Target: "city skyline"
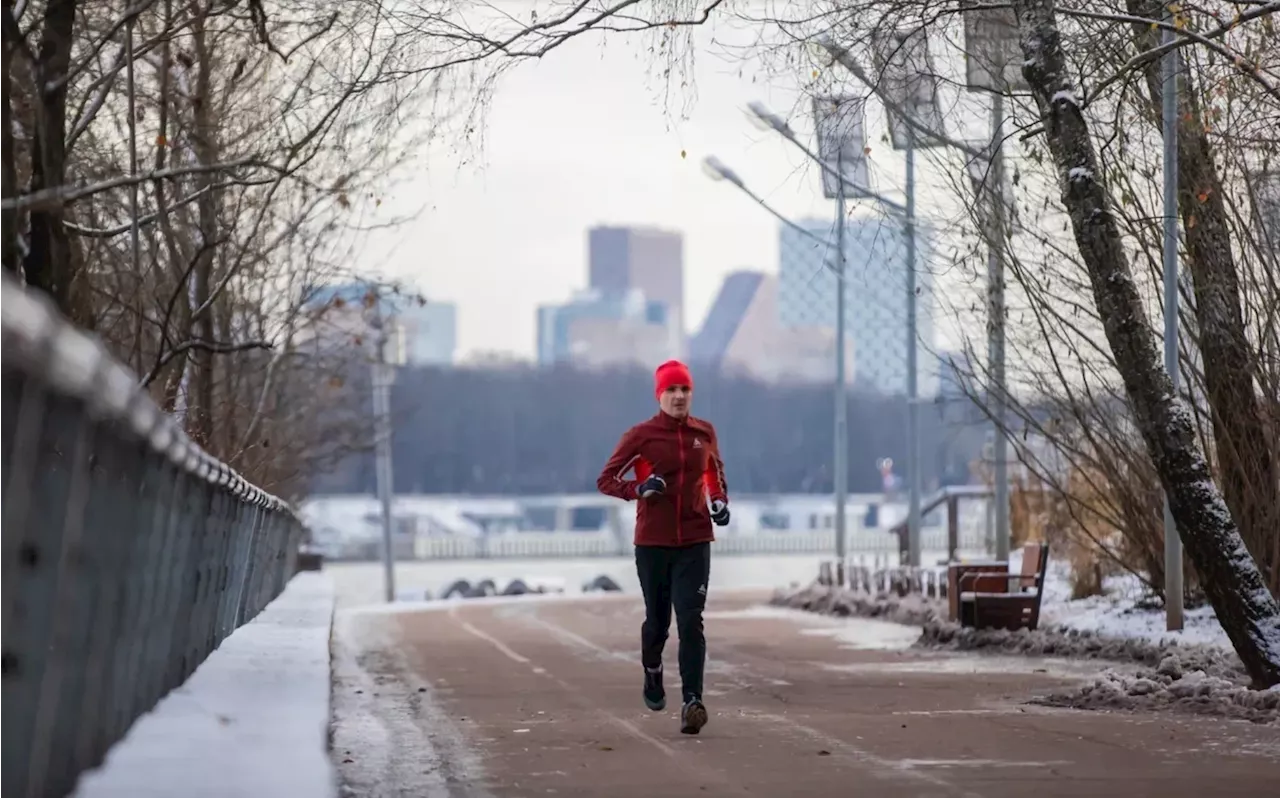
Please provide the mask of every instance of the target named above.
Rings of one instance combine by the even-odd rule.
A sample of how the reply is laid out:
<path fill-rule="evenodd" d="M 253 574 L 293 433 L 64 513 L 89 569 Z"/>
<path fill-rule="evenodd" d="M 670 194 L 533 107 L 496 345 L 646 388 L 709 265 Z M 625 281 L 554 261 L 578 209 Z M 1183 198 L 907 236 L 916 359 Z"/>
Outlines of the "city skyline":
<path fill-rule="evenodd" d="M 686 267 L 684 294 L 685 334 L 694 334 L 728 274 L 742 269 L 776 273 L 777 232 L 767 212 L 725 183 L 708 180 L 700 162 L 712 154 L 741 173 L 755 191 L 787 218 L 834 218 L 834 202 L 823 197 L 818 171 L 806 157 L 778 135 L 753 128 L 743 110 L 756 100 L 789 119 L 801 141 L 813 144 L 808 74 L 781 74 L 756 58 L 743 59 L 731 53 L 735 43 L 749 45 L 752 34 L 727 22 L 692 33 L 707 50 L 692 68 L 686 90 L 669 92 L 661 73 L 647 71 L 640 49 L 621 43 L 601 50 L 585 39 L 566 42 L 554 59 L 522 65 L 507 75 L 484 114 L 482 135 L 469 143 L 429 148 L 417 173 L 408 173 L 382 200 L 377 219 L 416 214 L 408 224 L 371 235 L 361 255 L 389 277 L 413 283 L 425 296 L 456 302 L 459 308 L 459 356 L 468 361 L 477 352 L 532 361 L 536 358 L 535 307 L 564 301 L 585 279 L 588 246 L 582 232 L 590 227 L 626 225 L 681 231 Z M 867 161 L 873 189 L 901 198 L 904 169 L 901 155 L 878 140 L 887 127 L 878 107 L 870 107 L 865 120 L 872 152 Z M 917 167 L 918 214 L 945 222 L 964 210 L 955 200 L 946 171 L 922 154 Z M 623 102 L 628 92 L 646 102 Z M 851 211 L 869 202 L 849 202 Z"/>
<path fill-rule="evenodd" d="M 683 231 L 646 224 L 615 223 L 591 226 L 582 232 L 586 245 L 578 283 L 566 287 L 565 295 L 534 309 L 531 354 L 501 349 L 476 349 L 459 354 L 459 362 L 502 360 L 547 362 L 543 339 L 544 311 L 563 305 L 604 300 L 626 305 L 628 291 L 648 301 L 649 307 L 629 311 L 630 315 L 648 316 L 650 321 L 673 322 L 690 347 L 716 312 L 726 286 L 753 274 L 776 280 L 784 275 L 791 260 L 788 249 L 817 246 L 796 230 L 806 230 L 811 237 L 834 238 L 834 220 L 803 217 L 793 222 L 772 225 L 780 249 L 774 262 L 741 267 L 726 274 L 700 315 L 687 314 L 684 307 Z M 903 313 L 888 310 L 884 300 L 890 298 L 897 303 L 903 294 L 902 266 L 887 270 L 877 268 L 886 262 L 901 258 L 901 230 L 875 216 L 853 216 L 847 220 L 847 253 L 852 291 L 872 289 L 878 300 L 866 303 L 866 309 L 885 323 L 903 323 Z M 675 285 L 675 317 L 654 318 L 654 301 L 670 309 L 673 303 L 652 295 L 662 281 L 653 279 L 653 268 L 637 269 L 641 285 L 629 283 L 631 272 L 621 260 L 606 267 L 592 257 L 602 233 L 612 235 L 633 233 L 672 240 L 678 267 L 664 278 Z M 806 290 L 780 296 L 782 317 L 799 315 L 812 321 L 834 315 L 834 277 L 816 266 L 822 258 L 811 254 L 802 257 Z M 930 294 L 932 281 L 927 261 L 936 247 L 927 225 L 918 231 L 920 295 Z M 850 337 L 866 334 L 858 310 L 862 294 L 850 302 Z M 924 347 L 933 350 L 934 318 L 922 312 L 919 324 Z M 461 318 L 467 309 L 452 302 L 425 296 L 426 302 L 451 306 Z M 888 281 L 878 288 L 874 277 L 878 270 Z M 680 356 L 698 360 L 694 352 L 680 352 Z M 612 317 L 615 311 L 606 311 L 603 315 Z"/>
<path fill-rule="evenodd" d="M 561 301 L 537 306 L 532 321 L 536 343 L 534 362 L 543 367 L 571 365 L 590 369 L 623 365 L 650 367 L 669 358 L 682 358 L 695 367 L 771 381 L 827 382 L 835 378 L 835 276 L 830 268 L 834 221 L 810 218 L 776 225 L 780 254 L 773 270 L 741 269 L 727 274 L 701 320 L 689 319 L 681 326 L 684 283 L 683 235 L 679 231 L 641 225 L 599 225 L 582 231 L 586 243 L 585 286 L 578 285 Z M 902 228 L 863 213 L 846 220 L 846 374 L 852 388 L 890 395 L 906 391 L 906 262 Z M 936 359 L 946 351 L 935 338 L 933 280 L 928 268 L 935 251 L 934 231 L 925 224 L 917 229 L 917 325 L 918 389 L 923 396 L 936 394 L 940 374 Z M 495 363 L 495 353 L 483 353 L 481 362 Z M 458 365 L 476 364 L 474 355 Z M 498 355 L 498 363 L 517 359 Z"/>

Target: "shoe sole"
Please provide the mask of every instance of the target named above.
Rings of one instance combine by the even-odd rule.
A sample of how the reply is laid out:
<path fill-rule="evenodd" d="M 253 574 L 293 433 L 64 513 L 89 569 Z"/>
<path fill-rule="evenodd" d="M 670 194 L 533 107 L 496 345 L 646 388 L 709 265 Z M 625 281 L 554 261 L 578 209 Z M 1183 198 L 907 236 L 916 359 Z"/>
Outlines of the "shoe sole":
<path fill-rule="evenodd" d="M 708 721 L 708 716 L 707 711 L 704 706 L 699 705 L 689 710 L 680 729 L 683 734 L 694 735 L 698 734 Z"/>
<path fill-rule="evenodd" d="M 663 711 L 666 707 L 666 702 L 665 697 L 656 701 L 651 701 L 647 696 L 644 699 L 645 706 L 652 711 L 657 712 Z"/>

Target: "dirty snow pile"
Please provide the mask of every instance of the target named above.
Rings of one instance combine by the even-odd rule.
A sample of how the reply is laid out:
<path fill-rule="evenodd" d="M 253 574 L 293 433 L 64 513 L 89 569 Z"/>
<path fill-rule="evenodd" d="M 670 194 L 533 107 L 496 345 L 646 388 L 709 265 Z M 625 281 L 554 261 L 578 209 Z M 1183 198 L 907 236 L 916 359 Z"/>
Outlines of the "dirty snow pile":
<path fill-rule="evenodd" d="M 901 597 L 890 593 L 871 594 L 815 583 L 808 586 L 776 591 L 769 601 L 771 605 L 803 610 L 828 615 L 879 619 L 906 625 L 920 626 L 947 615 L 946 601 L 913 594 Z"/>
<path fill-rule="evenodd" d="M 1136 674 L 1124 675 L 1108 670 L 1089 683 L 1072 691 L 1052 694 L 1032 700 L 1033 704 L 1081 709 L 1168 709 L 1248 720 L 1257 723 L 1280 725 L 1280 690 L 1255 691 L 1248 688 L 1247 681 L 1240 678 L 1224 678 L 1199 668 L 1189 669 L 1176 653 L 1170 653 L 1154 668 L 1144 668 Z"/>
<path fill-rule="evenodd" d="M 1134 663 L 1154 668 L 1172 655 L 1177 657 L 1185 670 L 1200 670 L 1221 678 L 1244 679 L 1245 670 L 1234 652 L 1210 645 L 1181 644 L 1176 641 L 1154 642 L 1137 638 L 1122 638 L 1087 630 L 1051 628 L 1009 630 L 966 628 L 952 622 L 934 620 L 924 624 L 918 645 L 922 647 L 966 651 L 981 651 L 1037 657 L 1052 656 L 1076 659 L 1093 659 Z"/>

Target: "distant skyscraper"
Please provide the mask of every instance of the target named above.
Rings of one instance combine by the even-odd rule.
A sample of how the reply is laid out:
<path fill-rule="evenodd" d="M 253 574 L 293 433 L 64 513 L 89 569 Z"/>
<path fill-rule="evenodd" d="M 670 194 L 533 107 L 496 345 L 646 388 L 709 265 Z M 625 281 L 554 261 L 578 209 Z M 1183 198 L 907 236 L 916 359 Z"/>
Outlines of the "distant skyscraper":
<path fill-rule="evenodd" d="M 411 365 L 425 365 L 448 366 L 454 363 L 457 344 L 457 310 L 453 303 L 429 301 L 425 305 L 408 307 L 397 317 L 405 329 L 407 362 Z"/>
<path fill-rule="evenodd" d="M 700 330 L 690 341 L 689 358 L 694 365 L 729 373 L 750 376 L 763 381 L 797 380 L 806 381 L 823 381 L 835 379 L 835 338 L 833 329 L 816 326 L 796 326 L 785 329 L 781 324 L 778 304 L 779 284 L 776 276 L 757 272 L 741 271 L 730 274 L 725 280 Z M 852 373 L 855 353 L 852 344 L 846 350 L 846 368 Z"/>
<path fill-rule="evenodd" d="M 895 221 L 878 218 L 852 218 L 846 229 L 846 323 L 857 361 L 850 380 L 853 386 L 890 394 L 906 393 L 906 286 L 905 249 L 901 226 Z M 836 253 L 785 225 L 780 227 L 779 295 L 778 306 L 781 325 L 786 328 L 818 327 L 835 329 L 837 277 L 826 265 Z M 936 392 L 937 368 L 931 365 L 935 358 L 932 281 L 932 239 L 928 228 L 917 228 L 917 330 L 918 385 L 920 396 L 931 396 Z M 834 221 L 808 219 L 798 225 L 824 240 L 835 241 Z"/>
<path fill-rule="evenodd" d="M 631 290 L 619 295 L 604 295 L 598 290 L 592 289 L 576 295 L 566 304 L 539 307 L 537 311 L 537 347 L 539 364 L 545 366 L 566 363 L 590 367 L 608 365 L 634 364 L 650 366 L 673 356 L 672 326 L 665 303 L 649 300 L 640 290 Z"/>
<path fill-rule="evenodd" d="M 719 368 L 733 340 L 747 315 L 748 310 L 766 276 L 761 272 L 737 271 L 726 277 L 700 329 L 689 341 L 688 356 L 690 362 L 698 365 Z"/>
<path fill-rule="evenodd" d="M 374 340 L 370 320 L 380 314 L 395 318 L 404 330 L 405 362 L 409 365 L 428 365 L 447 366 L 453 364 L 456 350 L 456 307 L 453 303 L 429 301 L 421 302 L 416 298 L 393 293 L 375 284 L 359 281 L 315 287 L 307 291 L 307 304 L 314 308 L 328 306 L 318 317 L 314 334 L 317 340 L 347 345 L 356 340 L 370 343 Z"/>
<path fill-rule="evenodd" d="M 599 226 L 588 230 L 588 267 L 590 287 L 605 296 L 620 296 L 633 289 L 641 291 L 647 299 L 667 304 L 670 319 L 677 329 L 682 349 L 685 333 L 683 267 L 683 238 L 681 233 L 650 228 Z"/>

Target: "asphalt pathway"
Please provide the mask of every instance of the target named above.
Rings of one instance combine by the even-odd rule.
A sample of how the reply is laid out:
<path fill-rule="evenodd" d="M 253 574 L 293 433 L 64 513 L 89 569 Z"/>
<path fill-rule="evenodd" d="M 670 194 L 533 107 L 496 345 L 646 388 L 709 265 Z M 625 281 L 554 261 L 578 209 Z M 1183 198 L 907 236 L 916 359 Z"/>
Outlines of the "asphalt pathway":
<path fill-rule="evenodd" d="M 679 734 L 674 624 L 667 652 L 668 710 L 653 714 L 642 705 L 637 649 L 642 610 L 637 596 L 468 603 L 414 612 L 342 612 L 335 625 L 333 748 L 346 796 L 472 798 L 551 795 L 638 798 L 690 796 L 856 796 L 1001 798 L 1270 796 L 1280 794 L 1280 733 L 1273 727 L 1174 714 L 1081 712 L 1028 706 L 1026 699 L 1088 677 L 1100 665 L 907 650 L 911 629 L 867 621 L 840 622 L 759 608 L 759 593 L 713 597 L 706 618 L 709 652 L 706 701 L 711 721 L 698 737 Z"/>

